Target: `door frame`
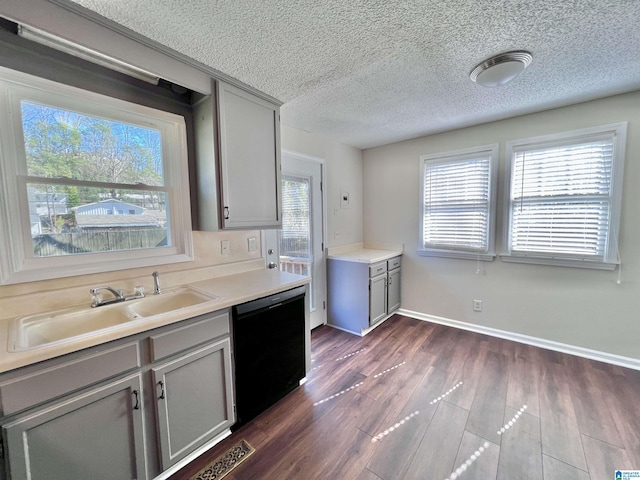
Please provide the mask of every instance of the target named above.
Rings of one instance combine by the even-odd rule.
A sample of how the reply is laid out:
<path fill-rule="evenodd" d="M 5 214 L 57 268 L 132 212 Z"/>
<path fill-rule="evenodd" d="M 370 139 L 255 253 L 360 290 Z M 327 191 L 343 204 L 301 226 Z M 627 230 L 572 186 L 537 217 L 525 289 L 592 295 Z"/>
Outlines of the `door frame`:
<path fill-rule="evenodd" d="M 325 297 L 323 306 L 323 324 L 327 324 L 327 307 L 326 303 L 327 291 L 327 241 L 326 237 L 328 216 L 327 218 L 327 193 L 326 180 L 327 176 L 325 159 L 282 148 L 281 151 L 281 159 L 285 156 L 291 157 L 299 160 L 320 165 L 321 176 L 320 180 L 321 186 L 321 201 L 322 213 L 321 217 L 322 221 L 321 230 L 321 244 L 323 256 L 321 267 L 324 274 L 323 284 L 325 293 Z M 267 253 L 268 244 L 264 229 L 261 236 L 262 255 L 265 260 L 265 268 L 268 268 L 269 256 Z M 276 245 L 278 257 L 280 256 L 279 247 Z M 316 309 L 320 306 L 316 304 Z"/>

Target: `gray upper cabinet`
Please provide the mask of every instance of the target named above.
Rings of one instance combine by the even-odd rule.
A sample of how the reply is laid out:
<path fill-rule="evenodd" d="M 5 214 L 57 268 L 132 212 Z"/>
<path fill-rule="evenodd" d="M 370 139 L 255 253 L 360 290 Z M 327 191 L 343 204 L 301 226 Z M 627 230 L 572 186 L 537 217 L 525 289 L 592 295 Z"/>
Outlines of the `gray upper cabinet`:
<path fill-rule="evenodd" d="M 281 228 L 280 150 L 279 106 L 234 86 L 214 80 L 212 88 L 216 95 L 201 97 L 193 106 L 195 132 L 198 196 L 198 222 L 200 230 L 276 228 Z"/>
<path fill-rule="evenodd" d="M 217 158 L 217 112 L 213 94 L 203 97 L 193 105 L 193 111 L 195 138 L 195 149 L 197 170 L 196 174 L 197 182 L 197 195 L 198 229 L 204 231 L 216 231 L 220 228 L 219 215 L 219 193 L 218 184 L 219 180 Z M 213 86 L 215 90 L 215 80 Z"/>
<path fill-rule="evenodd" d="M 213 438 L 223 430 L 231 426 L 234 421 L 233 414 L 233 397 L 232 392 L 230 340 L 226 338 L 176 360 L 168 362 L 152 370 L 156 389 L 158 418 L 159 440 L 163 470 L 168 468 L 200 446 Z"/>
<path fill-rule="evenodd" d="M 44 408 L 3 426 L 2 430 L 6 440 L 12 480 L 49 480 L 53 479 L 84 480 L 89 477 L 95 480 L 117 480 L 146 479 L 145 441 L 143 434 L 143 423 L 141 389 L 141 374 L 135 374 L 117 381 L 91 389 Z"/>
<path fill-rule="evenodd" d="M 221 187 L 221 200 L 220 211 L 222 228 L 231 229 L 281 228 L 280 175 L 280 146 L 279 107 L 238 88 L 219 81 L 217 85 Z"/>

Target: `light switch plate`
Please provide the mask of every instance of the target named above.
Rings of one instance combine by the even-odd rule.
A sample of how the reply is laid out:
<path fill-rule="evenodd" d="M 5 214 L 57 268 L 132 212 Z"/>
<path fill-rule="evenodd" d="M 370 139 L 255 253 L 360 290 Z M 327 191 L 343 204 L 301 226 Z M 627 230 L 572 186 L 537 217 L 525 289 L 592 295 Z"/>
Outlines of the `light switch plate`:
<path fill-rule="evenodd" d="M 248 250 L 249 252 L 253 252 L 257 250 L 257 241 L 256 237 L 249 237 L 248 240 Z"/>
<path fill-rule="evenodd" d="M 221 241 L 221 254 L 224 256 L 228 256 L 230 253 L 230 244 L 229 240 L 225 240 Z"/>
<path fill-rule="evenodd" d="M 349 208 L 350 204 L 350 195 L 349 191 L 345 188 L 343 187 L 341 190 L 340 203 L 340 207 L 343 208 Z"/>

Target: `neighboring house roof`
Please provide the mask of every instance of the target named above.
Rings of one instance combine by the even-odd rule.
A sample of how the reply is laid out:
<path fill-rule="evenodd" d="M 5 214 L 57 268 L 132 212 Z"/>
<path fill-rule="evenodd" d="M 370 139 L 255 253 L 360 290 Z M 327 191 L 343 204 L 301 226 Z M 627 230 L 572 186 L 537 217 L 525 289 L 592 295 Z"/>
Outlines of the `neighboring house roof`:
<path fill-rule="evenodd" d="M 71 209 L 76 211 L 80 215 L 84 215 L 83 211 L 91 210 L 96 207 L 103 207 L 107 205 L 118 205 L 124 208 L 129 209 L 133 209 L 137 211 L 141 211 L 144 209 L 137 205 L 129 203 L 116 199 L 107 199 L 96 202 L 80 205 Z"/>
<path fill-rule="evenodd" d="M 137 227 L 158 227 L 159 225 L 158 221 L 152 216 L 143 214 L 137 215 L 133 214 L 113 215 L 87 215 L 85 214 L 76 216 L 76 222 L 79 227 L 84 228 L 92 228 Z"/>
<path fill-rule="evenodd" d="M 166 222 L 167 218 L 167 212 L 163 210 L 157 210 L 145 209 L 144 214 L 146 216 L 154 218 L 157 221 L 162 223 Z"/>

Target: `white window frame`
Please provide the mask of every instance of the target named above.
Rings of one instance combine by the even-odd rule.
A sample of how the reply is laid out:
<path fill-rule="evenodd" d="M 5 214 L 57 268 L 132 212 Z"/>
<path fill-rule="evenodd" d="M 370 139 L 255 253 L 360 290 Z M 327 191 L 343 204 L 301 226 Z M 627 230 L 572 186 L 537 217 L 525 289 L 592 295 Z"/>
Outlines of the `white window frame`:
<path fill-rule="evenodd" d="M 504 262 L 511 262 L 607 270 L 613 270 L 620 262 L 618 244 L 622 198 L 622 188 L 626 141 L 627 122 L 612 124 L 511 141 L 507 142 L 505 155 L 507 159 L 505 185 L 503 252 L 499 255 Z M 513 252 L 511 246 L 512 224 L 512 203 L 511 197 L 512 170 L 516 152 L 525 150 L 582 143 L 606 135 L 611 135 L 613 147 L 609 202 L 609 220 L 605 252 L 603 258 L 594 258 L 582 255 L 557 254 L 537 252 Z"/>
<path fill-rule="evenodd" d="M 499 143 L 459 150 L 420 156 L 420 166 L 421 170 L 420 181 L 420 224 L 419 228 L 420 236 L 418 242 L 420 246 L 417 252 L 419 256 L 442 257 L 488 261 L 492 261 L 495 257 L 495 229 L 497 182 L 499 151 Z M 466 249 L 468 248 L 426 246 L 424 241 L 425 235 L 424 225 L 425 209 L 424 199 L 425 195 L 425 178 L 427 165 L 435 163 L 450 163 L 486 156 L 490 156 L 490 176 L 488 196 L 489 200 L 488 210 L 487 237 L 487 245 L 484 250 Z"/>
<path fill-rule="evenodd" d="M 186 131 L 184 118 L 178 115 L 113 98 L 8 69 L 0 66 L 0 188 L 0 284 L 10 284 L 190 261 L 194 260 L 191 228 Z M 104 118 L 143 126 L 159 130 L 162 136 L 164 186 L 169 204 L 167 215 L 168 234 L 172 245 L 165 247 L 50 257 L 34 257 L 30 229 L 28 200 L 25 181 L 27 170 L 20 107 L 20 100 L 33 101 Z"/>

